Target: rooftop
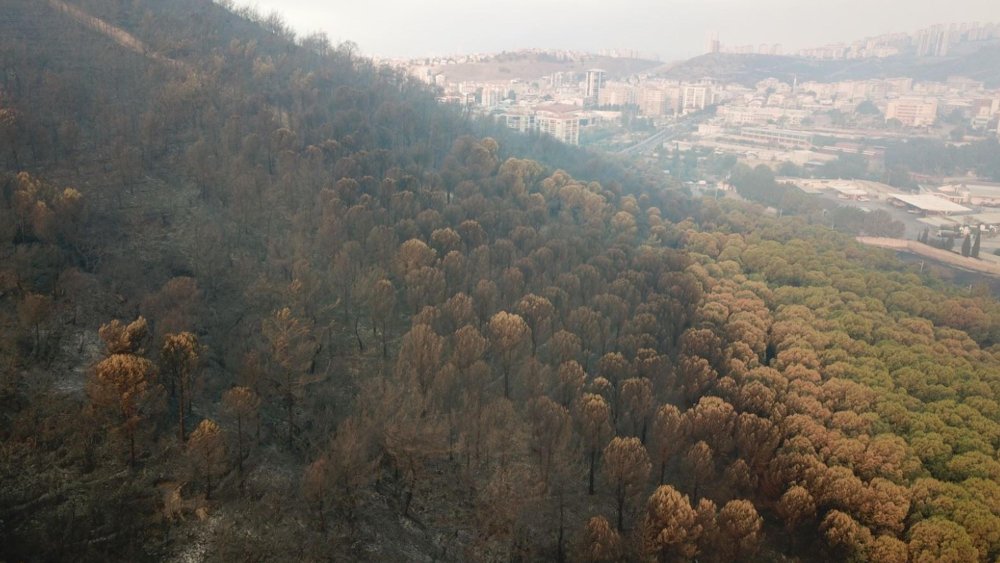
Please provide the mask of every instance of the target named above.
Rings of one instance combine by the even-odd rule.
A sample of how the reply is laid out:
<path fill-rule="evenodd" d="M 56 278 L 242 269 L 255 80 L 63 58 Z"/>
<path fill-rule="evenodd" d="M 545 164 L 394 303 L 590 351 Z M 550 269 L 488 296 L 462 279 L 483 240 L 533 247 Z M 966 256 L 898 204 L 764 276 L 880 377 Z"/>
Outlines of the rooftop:
<path fill-rule="evenodd" d="M 554 103 L 552 104 L 539 105 L 534 108 L 538 111 L 548 112 L 558 114 L 566 114 L 581 111 L 583 108 L 574 105 Z"/>
<path fill-rule="evenodd" d="M 972 210 L 954 203 L 938 196 L 929 194 L 912 195 L 906 194 L 895 194 L 894 198 L 911 206 L 927 212 L 944 213 L 967 213 Z"/>

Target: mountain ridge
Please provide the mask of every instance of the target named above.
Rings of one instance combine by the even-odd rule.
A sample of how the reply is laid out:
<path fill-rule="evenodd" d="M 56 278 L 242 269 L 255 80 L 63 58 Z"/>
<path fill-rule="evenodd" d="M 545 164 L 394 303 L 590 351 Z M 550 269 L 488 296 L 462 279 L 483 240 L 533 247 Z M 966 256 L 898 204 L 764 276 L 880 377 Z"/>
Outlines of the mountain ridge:
<path fill-rule="evenodd" d="M 982 81 L 989 87 L 1000 87 L 1000 46 L 991 42 L 971 52 L 952 57 L 924 58 L 905 56 L 838 61 L 825 61 L 791 56 L 748 54 L 707 54 L 655 69 L 651 72 L 666 78 L 676 80 L 694 80 L 710 78 L 725 82 L 735 82 L 748 86 L 767 78 L 775 78 L 790 83 L 794 80 L 827 82 L 901 77 L 912 77 L 916 80 L 943 81 L 952 76 L 960 76 Z"/>

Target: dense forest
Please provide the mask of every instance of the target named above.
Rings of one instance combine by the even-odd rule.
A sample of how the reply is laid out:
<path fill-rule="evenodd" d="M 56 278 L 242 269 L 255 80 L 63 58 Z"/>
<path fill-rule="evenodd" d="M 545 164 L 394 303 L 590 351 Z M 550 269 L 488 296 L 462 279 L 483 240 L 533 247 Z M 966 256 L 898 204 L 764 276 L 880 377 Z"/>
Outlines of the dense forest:
<path fill-rule="evenodd" d="M 0 23 L 0 560 L 743 561 L 996 562 L 1000 549 L 1000 303 L 981 287 L 956 288 L 915 270 L 884 251 L 861 248 L 820 210 L 799 207 L 793 217 L 770 218 L 758 204 L 692 199 L 668 179 L 628 163 L 505 130 L 435 103 L 434 92 L 319 35 L 297 38 L 279 18 L 204 0 L 6 0 Z M 767 171 L 739 168 L 733 178 L 740 190 L 788 198 Z"/>

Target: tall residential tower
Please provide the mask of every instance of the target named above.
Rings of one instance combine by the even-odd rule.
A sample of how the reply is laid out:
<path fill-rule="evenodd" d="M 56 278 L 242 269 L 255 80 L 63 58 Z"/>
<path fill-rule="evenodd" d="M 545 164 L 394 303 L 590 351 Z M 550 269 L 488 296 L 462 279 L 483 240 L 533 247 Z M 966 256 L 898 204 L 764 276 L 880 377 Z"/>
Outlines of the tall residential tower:
<path fill-rule="evenodd" d="M 603 83 L 605 75 L 605 71 L 600 69 L 592 69 L 587 71 L 586 78 L 585 96 L 587 105 L 597 105 Z"/>

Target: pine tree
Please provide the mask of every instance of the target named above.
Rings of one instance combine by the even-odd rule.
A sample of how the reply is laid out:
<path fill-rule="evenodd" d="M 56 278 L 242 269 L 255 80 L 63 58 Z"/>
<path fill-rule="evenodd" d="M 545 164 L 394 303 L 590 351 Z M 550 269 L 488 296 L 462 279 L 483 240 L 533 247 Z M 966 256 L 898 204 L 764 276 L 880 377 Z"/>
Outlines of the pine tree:
<path fill-rule="evenodd" d="M 970 257 L 971 247 L 971 235 L 967 235 L 964 240 L 962 245 L 961 252 L 962 256 L 966 257 Z"/>
<path fill-rule="evenodd" d="M 974 258 L 979 258 L 980 251 L 981 237 L 981 231 L 978 227 L 975 234 L 976 235 L 971 249 L 970 255 Z"/>

